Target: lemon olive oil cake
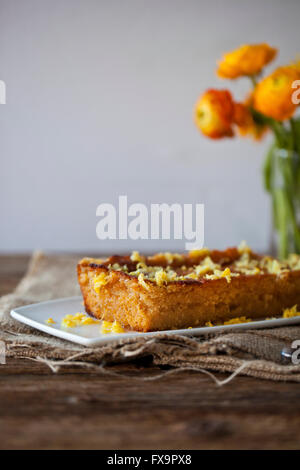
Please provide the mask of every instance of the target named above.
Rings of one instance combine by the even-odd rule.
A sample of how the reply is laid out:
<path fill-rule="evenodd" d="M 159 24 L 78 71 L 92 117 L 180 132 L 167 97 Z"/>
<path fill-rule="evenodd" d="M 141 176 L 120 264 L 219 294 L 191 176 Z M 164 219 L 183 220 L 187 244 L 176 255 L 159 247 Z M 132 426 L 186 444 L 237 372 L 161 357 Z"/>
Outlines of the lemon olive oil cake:
<path fill-rule="evenodd" d="M 86 312 L 98 319 L 109 321 L 118 321 L 123 327 L 142 332 L 195 327 L 219 323 L 241 316 L 259 319 L 281 315 L 283 310 L 300 303 L 300 255 L 291 255 L 284 263 L 268 256 L 260 256 L 254 253 L 244 243 L 237 248 L 229 248 L 224 251 L 202 249 L 183 254 L 161 253 L 146 257 L 134 252 L 129 256 L 115 256 L 105 259 L 84 258 L 78 264 L 78 278 L 84 301 Z"/>

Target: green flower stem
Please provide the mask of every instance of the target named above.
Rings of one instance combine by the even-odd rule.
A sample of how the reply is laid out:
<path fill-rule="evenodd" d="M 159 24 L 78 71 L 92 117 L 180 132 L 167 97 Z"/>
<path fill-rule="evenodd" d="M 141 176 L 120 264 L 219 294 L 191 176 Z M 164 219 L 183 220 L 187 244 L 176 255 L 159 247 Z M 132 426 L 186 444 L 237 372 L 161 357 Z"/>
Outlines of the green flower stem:
<path fill-rule="evenodd" d="M 297 212 L 300 208 L 300 121 L 290 122 L 290 127 L 285 127 L 283 124 L 273 120 L 268 120 L 268 123 L 274 133 L 275 139 L 266 156 L 263 169 L 264 183 L 265 188 L 270 194 L 272 198 L 273 216 L 273 224 L 278 236 L 278 249 L 280 258 L 285 258 L 289 253 L 293 252 L 300 253 L 300 230 L 297 218 Z"/>
<path fill-rule="evenodd" d="M 294 151 L 299 153 L 298 154 L 300 155 L 300 134 L 297 127 L 297 124 L 293 117 L 292 119 L 291 117 L 290 121 L 291 133 L 294 146 Z M 298 132 L 299 133 L 299 137 L 298 134 Z"/>
<path fill-rule="evenodd" d="M 274 152 L 276 145 L 274 142 L 270 147 L 269 151 L 267 153 L 264 163 L 263 167 L 264 185 L 266 191 L 271 192 L 272 188 L 272 174 L 273 166 Z"/>
<path fill-rule="evenodd" d="M 286 202 L 286 196 L 284 190 L 280 189 L 276 189 L 273 193 L 274 202 L 275 206 L 277 223 L 278 224 L 279 244 L 279 258 L 285 258 L 287 254 L 288 250 L 288 234 L 286 229 L 288 221 L 287 219 Z"/>
<path fill-rule="evenodd" d="M 255 75 L 249 75 L 249 78 L 253 86 L 254 89 L 256 87 L 258 82 L 257 81 L 257 76 Z"/>

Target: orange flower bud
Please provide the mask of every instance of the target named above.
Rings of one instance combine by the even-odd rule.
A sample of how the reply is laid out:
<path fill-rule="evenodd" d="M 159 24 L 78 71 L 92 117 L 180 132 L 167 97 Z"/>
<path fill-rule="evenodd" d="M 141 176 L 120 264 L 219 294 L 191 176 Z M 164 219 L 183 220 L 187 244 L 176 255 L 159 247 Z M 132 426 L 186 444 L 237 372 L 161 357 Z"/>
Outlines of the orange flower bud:
<path fill-rule="evenodd" d="M 218 76 L 222 78 L 235 79 L 241 76 L 252 76 L 260 73 L 263 67 L 273 60 L 277 53 L 277 49 L 271 47 L 267 44 L 243 45 L 237 49 L 229 52 L 225 54 L 219 64 L 217 71 Z"/>
<path fill-rule="evenodd" d="M 291 118 L 294 113 L 297 106 L 292 100 L 292 95 L 294 91 L 291 84 L 296 80 L 300 79 L 300 67 L 297 65 L 278 67 L 273 73 L 261 81 L 257 86 L 254 93 L 254 108 L 258 111 L 267 116 L 280 121 Z"/>
<path fill-rule="evenodd" d="M 202 95 L 196 104 L 195 109 L 195 120 L 197 127 L 201 130 L 203 134 L 213 139 L 216 139 L 224 137 L 233 137 L 233 132 L 232 127 L 234 115 L 234 104 L 230 92 L 226 90 L 221 90 L 209 89 Z"/>

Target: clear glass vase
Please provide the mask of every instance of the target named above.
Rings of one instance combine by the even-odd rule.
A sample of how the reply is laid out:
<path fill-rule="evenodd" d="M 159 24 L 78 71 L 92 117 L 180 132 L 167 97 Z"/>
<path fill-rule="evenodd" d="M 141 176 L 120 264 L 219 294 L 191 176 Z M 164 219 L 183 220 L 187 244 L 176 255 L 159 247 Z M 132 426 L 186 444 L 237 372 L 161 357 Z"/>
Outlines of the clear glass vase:
<path fill-rule="evenodd" d="M 272 202 L 272 219 L 273 223 L 272 244 L 272 251 L 277 253 L 280 258 L 285 258 L 291 253 L 296 253 L 300 254 L 300 155 L 294 150 L 279 147 L 273 144 L 267 156 L 265 164 L 265 185 L 271 196 Z"/>

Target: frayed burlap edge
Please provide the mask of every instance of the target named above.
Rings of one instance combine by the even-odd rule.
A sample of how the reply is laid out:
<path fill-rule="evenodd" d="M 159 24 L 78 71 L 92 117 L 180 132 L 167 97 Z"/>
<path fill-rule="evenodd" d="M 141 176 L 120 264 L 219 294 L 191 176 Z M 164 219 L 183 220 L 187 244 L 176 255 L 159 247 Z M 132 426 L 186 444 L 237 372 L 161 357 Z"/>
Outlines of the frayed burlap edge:
<path fill-rule="evenodd" d="M 135 360 L 144 357 L 151 356 L 156 366 L 168 366 L 173 369 L 149 376 L 129 376 L 134 380 L 155 380 L 180 371 L 190 370 L 210 376 L 217 385 L 223 385 L 240 374 L 270 380 L 300 382 L 300 365 L 281 365 L 281 348 L 300 336 L 300 327 L 291 327 L 262 330 L 230 331 L 208 337 L 188 337 L 180 335 L 169 336 L 162 333 L 154 338 L 136 338 L 121 339 L 97 348 L 88 348 L 50 336 L 21 324 L 12 319 L 9 315 L 10 310 L 17 306 L 58 297 L 76 295 L 78 291 L 75 270 L 77 258 L 70 256 L 48 256 L 40 252 L 33 255 L 26 274 L 13 293 L 0 298 L 0 339 L 5 342 L 7 358 L 24 358 L 46 364 L 53 372 L 58 373 L 68 367 L 82 368 L 103 374 L 121 375 L 106 366 Z M 229 373 L 229 378 L 220 381 L 210 371 Z"/>

